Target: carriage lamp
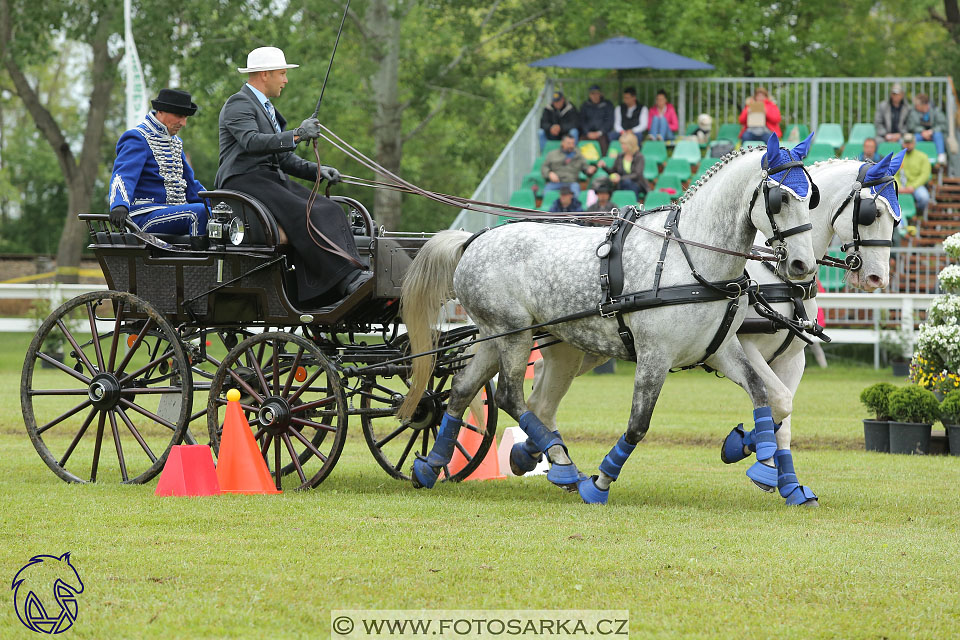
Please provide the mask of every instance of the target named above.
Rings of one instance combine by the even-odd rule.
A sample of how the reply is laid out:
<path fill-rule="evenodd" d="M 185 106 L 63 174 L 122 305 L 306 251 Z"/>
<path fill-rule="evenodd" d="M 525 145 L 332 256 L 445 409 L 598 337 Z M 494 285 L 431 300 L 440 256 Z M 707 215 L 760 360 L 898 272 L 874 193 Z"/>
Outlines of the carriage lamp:
<path fill-rule="evenodd" d="M 242 220 L 238 217 L 233 216 L 233 211 L 226 203 L 221 201 L 212 210 L 212 220 L 208 222 L 207 231 L 208 237 L 220 241 L 216 244 L 225 244 L 224 240 L 228 240 L 232 245 L 236 246 L 241 244 L 245 235 L 245 228 Z"/>

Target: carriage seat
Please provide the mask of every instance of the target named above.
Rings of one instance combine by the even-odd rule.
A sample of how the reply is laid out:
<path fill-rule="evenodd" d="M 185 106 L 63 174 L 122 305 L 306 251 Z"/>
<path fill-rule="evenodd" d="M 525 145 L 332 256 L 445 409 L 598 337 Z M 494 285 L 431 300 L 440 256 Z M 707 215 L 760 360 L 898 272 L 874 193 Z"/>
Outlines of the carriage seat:
<path fill-rule="evenodd" d="M 200 197 L 208 199 L 214 207 L 220 202 L 224 202 L 233 209 L 233 215 L 240 217 L 244 224 L 250 243 L 255 244 L 264 244 L 268 246 L 282 246 L 289 245 L 289 239 L 267 207 L 259 200 L 239 191 L 224 189 L 199 192 Z"/>

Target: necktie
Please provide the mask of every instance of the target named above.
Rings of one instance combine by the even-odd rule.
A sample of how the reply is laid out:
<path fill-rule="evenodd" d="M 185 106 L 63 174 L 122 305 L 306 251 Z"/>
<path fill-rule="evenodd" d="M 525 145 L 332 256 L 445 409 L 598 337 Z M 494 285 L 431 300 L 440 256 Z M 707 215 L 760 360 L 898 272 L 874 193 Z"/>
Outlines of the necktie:
<path fill-rule="evenodd" d="M 276 118 L 275 109 L 268 99 L 264 104 L 265 107 L 271 122 L 276 132 L 279 133 L 281 132 L 281 128 Z"/>

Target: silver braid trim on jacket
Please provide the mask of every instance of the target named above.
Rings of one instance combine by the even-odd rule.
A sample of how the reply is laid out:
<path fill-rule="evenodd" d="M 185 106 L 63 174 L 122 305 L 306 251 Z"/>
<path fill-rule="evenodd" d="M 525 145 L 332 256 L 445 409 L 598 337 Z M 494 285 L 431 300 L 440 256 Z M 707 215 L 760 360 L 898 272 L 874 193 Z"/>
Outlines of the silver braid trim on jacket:
<path fill-rule="evenodd" d="M 183 142 L 179 137 L 170 135 L 164 125 L 158 121 L 152 113 L 148 113 L 144 120 L 136 128 L 146 141 L 159 168 L 159 174 L 163 180 L 166 193 L 165 201 L 167 206 L 172 206 L 186 204 L 186 182 L 183 176 L 184 170 L 182 155 L 183 149 Z"/>

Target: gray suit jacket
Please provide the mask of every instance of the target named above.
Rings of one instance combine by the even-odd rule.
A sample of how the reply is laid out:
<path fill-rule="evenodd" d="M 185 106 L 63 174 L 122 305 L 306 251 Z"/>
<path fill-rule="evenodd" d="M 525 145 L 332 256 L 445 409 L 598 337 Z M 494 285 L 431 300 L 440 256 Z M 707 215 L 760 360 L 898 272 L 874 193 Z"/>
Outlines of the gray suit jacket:
<path fill-rule="evenodd" d="M 285 131 L 286 121 L 278 111 L 276 117 L 283 133 L 277 134 L 264 108 L 251 90 L 245 85 L 239 92 L 231 96 L 224 105 L 219 116 L 219 166 L 215 183 L 220 189 L 228 178 L 258 170 L 277 171 L 282 177 L 285 173 L 314 182 L 317 176 L 317 163 L 306 161 L 295 154 L 294 131 Z"/>

